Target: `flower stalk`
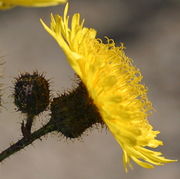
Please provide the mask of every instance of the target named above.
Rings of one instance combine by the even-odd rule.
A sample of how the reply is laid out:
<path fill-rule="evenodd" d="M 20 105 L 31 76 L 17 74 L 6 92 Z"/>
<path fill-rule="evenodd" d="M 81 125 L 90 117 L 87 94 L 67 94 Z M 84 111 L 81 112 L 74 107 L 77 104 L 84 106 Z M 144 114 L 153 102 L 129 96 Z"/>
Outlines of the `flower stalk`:
<path fill-rule="evenodd" d="M 28 138 L 31 134 L 31 130 L 33 122 L 33 120 L 35 116 L 33 115 L 28 115 L 26 120 L 26 124 L 24 124 L 24 120 L 21 124 L 21 131 L 24 137 Z"/>
<path fill-rule="evenodd" d="M 47 134 L 52 132 L 56 130 L 56 127 L 54 123 L 50 122 L 47 123 L 47 124 L 36 131 L 32 133 L 32 134 L 27 137 L 25 136 L 9 147 L 2 152 L 0 154 L 0 162 L 1 162 L 12 155 L 21 150 L 27 146 L 31 144 L 36 140 L 39 139 Z"/>

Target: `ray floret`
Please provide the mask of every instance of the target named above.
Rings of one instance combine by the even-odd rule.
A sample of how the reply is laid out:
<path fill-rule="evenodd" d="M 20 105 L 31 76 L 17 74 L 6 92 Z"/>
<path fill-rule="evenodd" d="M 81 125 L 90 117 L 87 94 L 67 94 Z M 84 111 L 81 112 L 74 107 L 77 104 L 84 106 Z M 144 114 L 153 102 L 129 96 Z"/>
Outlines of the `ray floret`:
<path fill-rule="evenodd" d="M 40 7 L 53 6 L 63 3 L 67 2 L 67 0 L 0 0 L 0 9 L 2 9 L 3 10 L 12 8 L 16 6 L 31 7 Z"/>
<path fill-rule="evenodd" d="M 96 30 L 84 27 L 84 20 L 81 20 L 79 13 L 74 14 L 71 20 L 67 14 L 68 10 L 68 3 L 65 8 L 63 16 L 51 14 L 51 23 L 49 28 L 41 19 L 41 23 L 49 34 L 53 36 L 66 55 L 69 63 L 85 85 L 90 96 L 98 110 L 103 120 L 123 150 L 123 161 L 126 172 L 131 163 L 132 160 L 141 166 L 147 168 L 152 168 L 156 165 L 162 165 L 165 163 L 174 162 L 175 160 L 166 159 L 161 152 L 154 151 L 150 148 L 156 148 L 161 145 L 164 145 L 162 141 L 155 139 L 159 131 L 154 131 L 152 126 L 149 123 L 147 119 L 152 110 L 152 105 L 147 96 L 147 89 L 141 82 L 143 77 L 139 69 L 134 66 L 132 60 L 126 56 L 123 45 L 116 46 L 114 41 L 106 37 L 106 44 L 100 39 L 96 38 Z"/>

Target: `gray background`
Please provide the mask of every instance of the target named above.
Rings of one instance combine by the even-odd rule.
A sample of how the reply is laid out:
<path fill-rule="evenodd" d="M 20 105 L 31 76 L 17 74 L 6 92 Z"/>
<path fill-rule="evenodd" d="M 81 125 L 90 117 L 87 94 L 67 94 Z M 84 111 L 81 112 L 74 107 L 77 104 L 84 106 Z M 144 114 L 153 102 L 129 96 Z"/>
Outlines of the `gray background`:
<path fill-rule="evenodd" d="M 85 25 L 94 28 L 98 31 L 98 37 L 102 38 L 106 35 L 111 38 L 115 39 L 116 43 L 123 42 L 127 48 L 126 52 L 129 57 L 133 58 L 136 66 L 140 68 L 144 77 L 143 82 L 148 86 L 149 92 L 149 97 L 153 104 L 156 110 L 151 117 L 150 121 L 156 129 L 161 131 L 159 138 L 163 140 L 165 145 L 159 148 L 168 158 L 176 159 L 180 159 L 180 147 L 179 140 L 180 132 L 179 128 L 180 124 L 180 69 L 180 2 L 177 0 L 132 0 L 72 0 L 70 3 L 70 14 L 79 12 L 85 20 Z M 180 166 L 178 162 L 155 168 L 156 169 L 144 169 L 134 164 L 134 170 L 126 174 L 123 168 L 121 150 L 109 131 L 94 128 L 86 132 L 80 140 L 72 141 L 64 139 L 61 135 L 53 134 L 47 136 L 41 141 L 36 141 L 30 146 L 19 152 L 5 161 L 0 166 L 0 179 L 10 179 L 14 178 L 21 179 L 108 179 L 150 179 L 154 178 L 173 179 L 178 179 L 180 176 Z M 24 116 L 20 113 L 16 113 L 12 95 L 14 78 L 21 72 L 31 72 L 37 69 L 41 72 L 45 72 L 48 79 L 51 79 L 52 85 L 52 93 L 55 97 L 57 92 L 61 92 L 72 86 L 73 82 L 73 72 L 66 60 L 64 55 L 54 40 L 48 35 L 39 22 L 39 18 L 43 18 L 48 23 L 50 12 L 62 14 L 64 4 L 57 7 L 39 8 L 16 8 L 6 11 L 0 11 L 0 55 L 5 62 L 4 71 L 3 107 L 1 108 L 0 119 L 0 150 L 4 149 L 21 137 L 20 128 L 20 124 Z M 45 123 L 48 118 L 48 111 L 37 117 L 33 129 L 34 130 Z"/>

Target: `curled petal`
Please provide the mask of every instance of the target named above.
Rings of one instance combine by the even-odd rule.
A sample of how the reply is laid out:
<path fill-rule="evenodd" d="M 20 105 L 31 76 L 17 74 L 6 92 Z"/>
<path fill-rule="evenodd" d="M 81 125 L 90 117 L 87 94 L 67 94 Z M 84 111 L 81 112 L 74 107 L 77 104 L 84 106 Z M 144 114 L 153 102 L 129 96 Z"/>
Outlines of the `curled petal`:
<path fill-rule="evenodd" d="M 169 162 L 174 162 L 174 160 L 170 160 L 163 157 L 161 153 L 146 148 L 155 148 L 162 144 L 162 141 L 155 139 L 159 131 L 154 131 L 152 126 L 149 123 L 147 119 L 153 108 L 147 97 L 147 88 L 141 84 L 142 77 L 140 70 L 133 65 L 133 60 L 127 57 L 124 51 L 124 46 L 121 44 L 120 46 L 116 46 L 113 40 L 106 37 L 106 41 L 105 43 L 100 39 L 96 38 L 96 30 L 84 27 L 84 20 L 81 21 L 79 13 L 74 14 L 71 21 L 71 25 L 69 28 L 69 15 L 67 17 L 68 3 L 65 8 L 64 14 L 63 18 L 59 15 L 51 16 L 51 26 L 49 27 L 41 20 L 44 27 L 54 38 L 65 53 L 70 64 L 85 85 L 89 94 L 98 110 L 103 120 L 115 138 L 122 148 L 124 165 L 127 171 L 127 166 L 131 166 L 130 160 L 132 160 L 141 166 L 147 168 L 153 168 L 153 165 L 162 165 Z"/>

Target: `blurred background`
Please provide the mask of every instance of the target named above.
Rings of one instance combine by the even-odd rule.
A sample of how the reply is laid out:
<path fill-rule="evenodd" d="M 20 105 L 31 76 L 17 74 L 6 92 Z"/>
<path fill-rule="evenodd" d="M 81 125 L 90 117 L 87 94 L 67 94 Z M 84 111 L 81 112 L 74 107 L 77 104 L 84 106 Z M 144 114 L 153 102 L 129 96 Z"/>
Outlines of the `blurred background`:
<path fill-rule="evenodd" d="M 69 14 L 79 12 L 85 20 L 85 25 L 96 29 L 100 38 L 107 36 L 114 39 L 118 43 L 123 42 L 127 48 L 126 53 L 130 58 L 134 59 L 134 64 L 141 70 L 144 77 L 143 82 L 149 88 L 149 97 L 152 102 L 156 110 L 149 120 L 156 130 L 160 130 L 159 139 L 163 140 L 165 145 L 159 148 L 169 159 L 180 159 L 180 145 L 179 141 L 180 133 L 180 79 L 180 0 L 174 0 L 85 0 L 71 0 Z M 153 178 L 174 179 L 179 179 L 180 173 L 180 166 L 179 162 L 157 167 L 154 169 L 144 169 L 134 164 L 134 170 L 130 171 L 126 174 L 122 165 L 122 160 L 121 149 L 108 130 L 94 128 L 86 132 L 80 139 L 73 141 L 66 140 L 60 135 L 52 134 L 45 137 L 42 141 L 38 140 L 31 145 L 4 161 L 0 166 L 0 179 L 7 179 L 80 179 L 149 179 Z M 20 123 L 24 117 L 21 113 L 16 112 L 12 97 L 14 78 L 18 76 L 20 72 L 32 72 L 37 69 L 40 72 L 45 72 L 47 78 L 51 80 L 51 89 L 54 96 L 58 93 L 71 88 L 73 81 L 73 72 L 64 55 L 55 41 L 42 27 L 39 21 L 40 17 L 48 23 L 50 12 L 63 14 L 64 5 L 60 5 L 56 7 L 38 8 L 23 8 L 19 7 L 5 11 L 0 11 L 0 55 L 5 62 L 3 73 L 4 77 L 2 81 L 4 83 L 3 94 L 3 104 L 0 115 L 0 151 L 4 150 L 8 146 L 22 137 L 20 130 Z M 33 128 L 35 130 L 48 120 L 48 111 L 36 118 Z"/>

